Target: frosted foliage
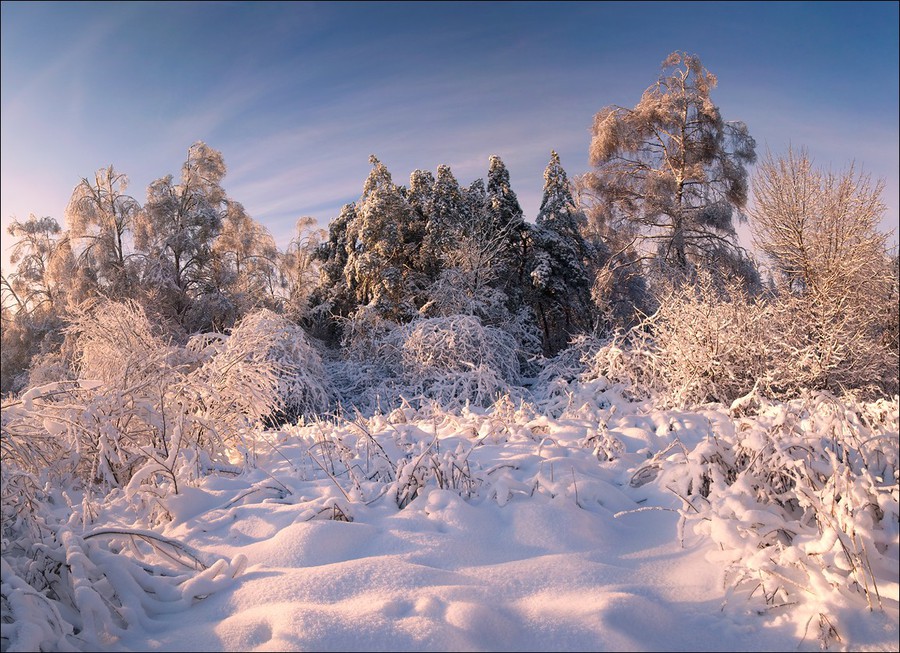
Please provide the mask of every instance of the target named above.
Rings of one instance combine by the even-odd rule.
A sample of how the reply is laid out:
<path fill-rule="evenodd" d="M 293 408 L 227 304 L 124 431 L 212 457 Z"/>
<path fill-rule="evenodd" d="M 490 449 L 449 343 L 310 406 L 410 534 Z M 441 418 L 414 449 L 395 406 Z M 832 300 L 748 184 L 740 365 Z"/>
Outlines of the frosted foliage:
<path fill-rule="evenodd" d="M 579 228 L 585 219 L 576 206 L 568 177 L 560 162 L 559 156 L 556 152 L 551 151 L 551 160 L 544 172 L 544 184 L 542 201 L 538 216 L 536 221 L 538 225 L 552 225 L 555 231 L 566 234 L 573 238 L 579 237 Z"/>
<path fill-rule="evenodd" d="M 645 392 L 655 392 L 675 405 L 684 406 L 707 401 L 729 402 L 755 389 L 770 397 L 793 397 L 805 389 L 858 390 L 878 394 L 890 389 L 891 370 L 897 367 L 884 341 L 868 336 L 869 340 L 849 336 L 847 331 L 835 330 L 844 320 L 826 322 L 830 329 L 819 330 L 822 309 L 789 294 L 769 298 L 748 296 L 739 282 L 716 282 L 709 273 L 700 273 L 694 286 L 677 286 L 661 299 L 659 309 L 613 345 L 600 349 L 590 366 L 594 375 L 618 379 Z"/>
<path fill-rule="evenodd" d="M 276 373 L 277 381 L 278 402 L 288 417 L 319 414 L 326 411 L 330 403 L 331 395 L 321 357 L 309 340 L 301 327 L 290 322 L 286 318 L 271 311 L 264 310 L 247 316 L 229 339 L 246 339 L 248 331 L 259 338 L 259 346 L 263 359 L 271 363 Z"/>
<path fill-rule="evenodd" d="M 478 318 L 471 316 L 453 316 L 445 318 L 420 319 L 396 331 L 392 340 L 396 341 L 399 375 L 404 384 L 414 392 L 438 401 L 442 405 L 460 405 L 470 402 L 476 405 L 490 405 L 500 396 L 509 392 L 510 386 L 519 382 L 519 367 L 515 341 L 509 334 L 498 329 L 483 326 Z"/>
<path fill-rule="evenodd" d="M 299 219 L 296 226 L 296 234 L 281 257 L 281 270 L 287 290 L 287 297 L 285 303 L 285 313 L 293 319 L 298 319 L 308 313 L 309 301 L 321 273 L 321 266 L 317 254 L 322 248 L 328 236 L 326 231 L 318 228 L 315 218 L 306 216 Z"/>
<path fill-rule="evenodd" d="M 545 180 L 543 198 L 536 226 L 529 231 L 532 243 L 529 261 L 532 303 L 543 332 L 544 353 L 552 354 L 566 346 L 571 337 L 588 330 L 592 322 L 590 293 L 591 281 L 586 266 L 593 254 L 579 231 L 586 217 L 575 205 L 567 175 L 561 165 L 558 154 L 554 151 L 544 174 Z"/>
<path fill-rule="evenodd" d="M 149 384 L 172 381 L 169 364 L 170 349 L 151 325 L 142 307 L 135 302 L 93 302 L 82 304 L 73 315 L 68 331 L 76 337 L 76 363 L 80 377 L 99 380 L 109 387 L 125 389 L 140 388 Z"/>
<path fill-rule="evenodd" d="M 281 344 L 284 364 L 268 359 L 269 350 L 279 351 L 278 336 L 286 331 L 280 317 L 267 324 L 267 315 L 252 316 L 240 324 L 230 337 L 195 338 L 188 348 L 168 345 L 155 335 L 141 308 L 134 304 L 106 302 L 80 314 L 71 328 L 76 339 L 75 358 L 82 380 L 56 382 L 28 390 L 14 410 L 4 411 L 4 432 L 19 467 L 25 472 L 77 477 L 100 492 L 123 487 L 136 496 L 156 486 L 178 488 L 179 481 L 190 480 L 192 472 L 184 471 L 201 451 L 205 461 L 224 461 L 241 448 L 246 431 L 281 407 L 279 371 L 290 370 L 297 378 L 285 381 L 284 389 L 297 403 L 321 401 L 322 391 L 319 381 L 304 388 L 298 373 L 302 367 L 295 355 L 305 346 L 291 348 Z M 312 356 L 314 374 L 319 372 L 318 360 Z"/>
<path fill-rule="evenodd" d="M 471 220 L 469 213 L 469 208 L 463 192 L 448 166 L 442 165 L 437 168 L 437 176 L 434 182 L 429 205 L 429 221 L 427 225 L 427 231 L 429 239 L 439 254 L 447 251 L 459 236 L 463 235 L 467 221 Z"/>
<path fill-rule="evenodd" d="M 511 229 L 514 231 L 522 226 L 524 222 L 522 211 L 515 193 L 511 188 L 509 173 L 499 156 L 490 156 L 487 189 L 488 209 L 494 224 L 494 229 L 499 230 Z"/>
<path fill-rule="evenodd" d="M 654 334 L 649 348 L 653 352 L 651 368 L 661 386 L 676 404 L 683 405 L 706 401 L 729 401 L 750 391 L 758 381 L 765 385 L 768 377 L 770 325 L 766 309 L 748 297 L 737 282 L 723 288 L 717 287 L 709 273 L 700 273 L 695 286 L 683 286 L 674 290 L 660 302 L 660 309 L 643 324 Z"/>
<path fill-rule="evenodd" d="M 278 284 L 277 276 L 278 250 L 273 238 L 265 228 L 248 215 L 240 203 L 228 200 L 221 229 L 212 246 L 211 270 L 215 292 L 224 294 L 238 315 L 245 315 L 258 306 L 273 306 L 275 302 L 275 290 Z"/>
<path fill-rule="evenodd" d="M 60 224 L 53 218 L 30 215 L 28 219 L 22 222 L 13 219 L 6 232 L 17 241 L 11 246 L 10 263 L 16 266 L 16 271 L 3 279 L 3 291 L 4 307 L 15 306 L 16 310 L 30 313 L 38 309 L 46 311 L 58 304 L 67 281 L 72 282 L 62 259 L 71 258 L 71 250 L 62 244 L 68 241 L 62 237 Z"/>
<path fill-rule="evenodd" d="M 877 229 L 885 208 L 881 198 L 884 182 L 873 183 L 868 177 L 856 174 L 853 168 L 839 174 L 816 171 L 806 152 L 795 153 L 791 150 L 781 159 L 768 155 L 755 176 L 755 207 L 753 213 L 756 244 L 770 257 L 777 273 L 783 308 L 791 312 L 791 320 L 783 320 L 797 353 L 795 357 L 807 377 L 804 385 L 835 390 L 845 387 L 879 386 L 896 393 L 898 337 L 896 326 L 896 260 L 892 263 L 887 244 L 888 236 Z"/>
<path fill-rule="evenodd" d="M 188 312 L 201 286 L 207 283 L 212 244 L 222 227 L 225 195 L 220 183 L 225 174 L 225 165 L 221 153 L 198 141 L 189 149 L 187 159 L 182 167 L 180 184 L 175 182 L 171 174 L 157 180 L 148 187 L 146 204 L 134 221 L 134 235 L 135 249 L 144 255 L 143 282 L 153 288 L 158 299 L 160 312 L 191 328 L 206 329 L 210 320 L 204 320 L 203 311 L 193 307 L 193 314 L 188 317 Z"/>
<path fill-rule="evenodd" d="M 511 383 L 517 382 L 519 374 L 515 341 L 505 332 L 495 328 L 483 326 L 478 318 L 471 316 L 450 316 L 452 317 L 418 320 L 401 329 L 400 362 L 404 374 L 411 378 L 432 376 L 444 372 L 464 372 L 484 366 L 494 370 L 499 377 Z"/>
<path fill-rule="evenodd" d="M 347 346 L 359 366 L 351 370 L 346 366 L 337 372 L 347 401 L 357 405 L 368 405 L 373 399 L 362 395 L 375 393 L 388 404 L 398 398 L 435 400 L 442 406 L 459 408 L 469 403 L 482 406 L 491 405 L 500 396 L 512 392 L 521 381 L 516 340 L 505 330 L 484 326 L 477 317 L 465 315 L 419 319 L 402 326 L 384 321 L 371 311 L 361 310 L 346 328 Z M 378 367 L 368 367 L 367 362 Z"/>
<path fill-rule="evenodd" d="M 431 300 L 419 311 L 428 317 L 437 316 L 472 315 L 494 323 L 502 322 L 507 315 L 505 304 L 507 297 L 502 290 L 492 285 L 497 277 L 496 268 L 490 266 L 491 252 L 468 239 L 464 238 L 460 243 L 459 251 L 448 256 L 447 261 L 452 263 L 442 271 L 430 288 Z M 476 265 L 479 260 L 486 261 L 489 267 L 479 269 Z"/>
<path fill-rule="evenodd" d="M 704 68 L 697 57 L 675 52 L 664 61 L 658 82 L 644 92 L 639 103 L 630 109 L 616 106 L 606 107 L 595 115 L 589 160 L 595 169 L 585 179 L 611 220 L 626 222 L 664 260 L 681 269 L 700 261 L 714 262 L 726 247 L 732 256 L 736 251 L 733 217 L 746 205 L 748 189 L 746 166 L 755 162 L 755 143 L 742 122 L 725 122 L 709 96 L 717 83 L 715 76 Z"/>
<path fill-rule="evenodd" d="M 125 192 L 128 186 L 128 177 L 110 166 L 97 171 L 92 182 L 85 178 L 77 185 L 66 209 L 66 217 L 71 237 L 79 242 L 83 262 L 93 269 L 104 290 L 111 293 L 123 293 L 129 290 L 130 281 L 126 264 L 129 257 L 126 246 L 133 223 L 141 208 L 139 203 Z"/>

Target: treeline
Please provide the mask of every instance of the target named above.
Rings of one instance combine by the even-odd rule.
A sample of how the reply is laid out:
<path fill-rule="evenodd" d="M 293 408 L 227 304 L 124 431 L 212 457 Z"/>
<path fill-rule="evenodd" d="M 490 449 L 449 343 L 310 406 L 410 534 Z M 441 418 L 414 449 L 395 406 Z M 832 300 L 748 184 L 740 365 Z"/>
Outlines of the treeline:
<path fill-rule="evenodd" d="M 178 178 L 168 174 L 149 185 L 143 205 L 128 193 L 127 177 L 110 166 L 77 184 L 65 213 L 66 231 L 51 216 L 12 222 L 14 272 L 2 279 L 2 394 L 80 375 L 73 325 L 103 298 L 139 306 L 163 340 L 184 345 L 195 333 L 225 333 L 265 308 L 322 343 L 325 358 L 365 360 L 384 353 L 395 333 L 425 332 L 440 321 L 494 342 L 513 343 L 518 369 L 503 374 L 519 379 L 540 374 L 543 363 L 585 336 L 601 343 L 617 337 L 625 349 L 646 353 L 639 365 L 654 373 L 651 385 L 685 401 L 726 400 L 757 386 L 772 394 L 789 394 L 801 388 L 897 392 L 898 264 L 878 226 L 883 213 L 882 186 L 851 170 L 837 175 L 816 170 L 804 152 L 770 155 L 755 169 L 753 210 L 746 214 L 757 147 L 744 123 L 725 121 L 709 97 L 717 82 L 696 57 L 675 53 L 664 62 L 660 76 L 633 108 L 606 107 L 596 115 L 590 147 L 591 172 L 571 182 L 554 151 L 545 170 L 542 202 L 534 223 L 526 221 L 501 158 L 491 156 L 486 178 L 461 186 L 448 166 L 412 172 L 407 186 L 395 184 L 389 171 L 375 156 L 359 200 L 345 206 L 324 232 L 310 218 L 300 219 L 295 237 L 285 251 L 221 186 L 227 170 L 221 153 L 201 142 L 191 146 Z M 767 275 L 737 243 L 735 224 L 749 217 L 759 251 L 767 256 Z M 443 335 L 434 346 L 448 346 Z"/>

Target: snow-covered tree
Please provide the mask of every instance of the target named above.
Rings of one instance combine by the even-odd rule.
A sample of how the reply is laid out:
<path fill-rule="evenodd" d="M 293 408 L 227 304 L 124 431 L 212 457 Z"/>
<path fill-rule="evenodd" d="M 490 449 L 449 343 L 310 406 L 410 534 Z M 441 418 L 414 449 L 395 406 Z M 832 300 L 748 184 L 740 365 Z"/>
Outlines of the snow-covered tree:
<path fill-rule="evenodd" d="M 189 147 L 187 159 L 182 167 L 180 183 L 175 183 L 171 174 L 155 181 L 148 187 L 146 204 L 134 221 L 135 246 L 145 257 L 144 283 L 147 288 L 161 300 L 161 309 L 184 323 L 192 300 L 210 264 L 212 243 L 221 229 L 224 210 L 225 193 L 220 184 L 226 170 L 222 155 L 201 141 Z"/>
<path fill-rule="evenodd" d="M 318 284 L 310 297 L 311 314 L 314 330 L 332 343 L 339 342 L 342 338 L 339 319 L 348 317 L 357 305 L 355 290 L 345 272 L 350 253 L 348 229 L 358 219 L 356 203 L 351 203 L 343 206 L 338 217 L 330 222 L 326 239 L 315 251 L 315 257 L 319 266 L 319 279 Z"/>
<path fill-rule="evenodd" d="M 218 328 L 230 327 L 238 318 L 257 308 L 276 306 L 276 294 L 279 283 L 278 274 L 278 250 L 273 238 L 265 228 L 246 213 L 242 204 L 232 200 L 226 200 L 226 208 L 223 218 L 221 230 L 212 245 L 209 276 L 201 288 L 204 293 L 197 302 L 201 304 L 208 302 L 218 304 L 221 310 L 213 319 L 213 324 Z"/>
<path fill-rule="evenodd" d="M 386 317 L 399 321 L 409 319 L 415 312 L 409 286 L 410 263 L 418 244 L 412 238 L 413 212 L 401 189 L 394 184 L 386 166 L 373 156 L 370 160 L 373 168 L 365 184 L 363 194 L 357 205 L 356 218 L 347 224 L 348 257 L 344 271 L 346 282 L 354 290 L 357 303 L 361 305 L 373 304 Z"/>
<path fill-rule="evenodd" d="M 489 211 L 489 202 L 483 180 L 478 179 L 463 191 L 463 208 L 459 224 L 452 238 L 441 237 L 443 245 L 440 251 L 441 271 L 429 292 L 430 301 L 422 309 L 424 314 L 431 316 L 476 315 L 486 324 L 496 325 L 509 320 L 508 297 L 503 288 L 504 276 L 508 271 L 509 232 L 496 229 Z"/>
<path fill-rule="evenodd" d="M 93 182 L 84 177 L 75 188 L 66 210 L 66 216 L 70 237 L 78 244 L 80 265 L 89 267 L 101 291 L 112 296 L 122 296 L 133 292 L 133 273 L 127 266 L 130 255 L 128 251 L 130 232 L 141 207 L 135 199 L 126 193 L 128 182 L 127 176 L 118 172 L 111 166 L 96 171 Z"/>
<path fill-rule="evenodd" d="M 489 221 L 489 240 L 497 240 L 503 243 L 498 255 L 503 260 L 499 273 L 500 287 L 507 296 L 507 305 L 513 314 L 518 313 L 524 302 L 524 289 L 527 285 L 526 274 L 526 263 L 528 255 L 529 226 L 526 222 L 517 197 L 510 184 L 509 172 L 498 155 L 490 156 L 490 162 L 487 180 L 487 213 Z"/>
<path fill-rule="evenodd" d="M 0 294 L 3 310 L 2 332 L 0 394 L 21 390 L 26 381 L 28 368 L 36 355 L 49 353 L 61 340 L 62 317 L 71 295 L 78 295 L 83 278 L 76 268 L 69 242 L 56 220 L 50 217 L 38 218 L 32 215 L 23 222 L 15 220 L 8 226 L 8 233 L 17 240 L 12 248 L 10 261 L 15 267 L 14 271 L 0 279 Z"/>
<path fill-rule="evenodd" d="M 698 57 L 675 51 L 663 62 L 659 80 L 645 91 L 639 103 L 633 109 L 610 105 L 595 115 L 589 160 L 595 169 L 586 177 L 609 219 L 630 223 L 633 231 L 645 241 L 655 244 L 655 256 L 682 272 L 697 262 L 717 266 L 723 258 L 740 258 L 742 254 L 736 245 L 734 223 L 740 218 L 748 197 L 747 166 L 755 161 L 755 142 L 742 122 L 725 122 L 710 96 L 717 83 L 716 77 L 703 67 Z"/>
<path fill-rule="evenodd" d="M 466 200 L 465 194 L 453 174 L 449 166 L 440 164 L 437 169 L 437 174 L 433 185 L 427 230 L 426 242 L 436 258 L 442 257 L 447 250 L 454 246 L 465 229 L 467 222 L 471 220 L 470 207 Z"/>
<path fill-rule="evenodd" d="M 585 264 L 590 255 L 587 244 L 579 232 L 585 218 L 575 204 L 565 170 L 561 166 L 558 154 L 554 151 L 544 174 L 543 198 L 532 237 L 533 243 L 529 267 L 532 287 L 530 295 L 543 335 L 545 353 L 551 354 L 565 347 L 572 336 L 591 329 L 590 277 Z"/>
<path fill-rule="evenodd" d="M 436 271 L 433 248 L 430 244 L 427 233 L 432 220 L 433 198 L 435 179 L 431 172 L 419 169 L 411 172 L 409 188 L 405 192 L 406 199 L 412 211 L 412 216 L 409 228 L 408 238 L 412 241 L 421 244 L 414 254 L 412 264 L 416 271 L 426 276 L 434 276 Z"/>
<path fill-rule="evenodd" d="M 61 244 L 63 240 L 61 227 L 56 220 L 48 216 L 39 218 L 31 214 L 25 222 L 13 220 L 6 231 L 17 240 L 12 248 L 9 262 L 17 268 L 5 281 L 6 301 L 14 301 L 15 310 L 28 312 L 59 303 L 59 298 L 63 290 L 61 286 L 62 280 L 54 277 L 52 270 L 54 260 L 62 253 Z"/>
<path fill-rule="evenodd" d="M 786 156 L 776 158 L 769 152 L 754 176 L 754 208 L 752 214 L 756 246 L 767 254 L 775 268 L 782 291 L 797 298 L 791 306 L 797 339 L 793 347 L 804 359 L 797 362 L 810 372 L 809 384 L 830 389 L 887 382 L 896 388 L 898 346 L 886 312 L 896 314 L 896 278 L 888 248 L 888 236 L 878 230 L 885 208 L 882 200 L 883 182 L 873 182 L 868 175 L 857 174 L 853 166 L 840 174 L 815 169 L 807 153 L 789 150 Z"/>
<path fill-rule="evenodd" d="M 284 300 L 285 313 L 293 319 L 298 320 L 307 316 L 312 297 L 320 278 L 320 262 L 318 254 L 329 233 L 320 228 L 315 218 L 305 215 L 296 222 L 296 234 L 280 258 L 280 269 L 286 293 Z"/>

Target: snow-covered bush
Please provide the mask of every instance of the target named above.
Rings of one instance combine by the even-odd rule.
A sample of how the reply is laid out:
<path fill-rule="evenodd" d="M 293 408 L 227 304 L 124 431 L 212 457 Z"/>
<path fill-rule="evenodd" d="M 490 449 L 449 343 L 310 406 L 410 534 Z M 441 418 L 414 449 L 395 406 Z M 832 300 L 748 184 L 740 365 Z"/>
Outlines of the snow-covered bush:
<path fill-rule="evenodd" d="M 245 432 L 278 406 L 278 384 L 273 365 L 257 355 L 270 336 L 252 323 L 212 346 L 186 349 L 168 344 L 155 333 L 138 304 L 106 302 L 87 307 L 75 314 L 70 333 L 74 340 L 75 374 L 92 378 L 57 381 L 33 388 L 2 406 L 0 475 L 2 566 L 3 650 L 84 650 L 110 644 L 130 626 L 145 623 L 147 616 L 182 609 L 227 583 L 241 570 L 242 562 L 204 564 L 183 545 L 150 531 L 84 532 L 98 515 L 98 502 L 119 490 L 143 523 L 153 526 L 167 516 L 163 496 L 210 466 L 225 464 L 242 449 Z M 180 557 L 191 560 L 191 569 L 172 570 L 163 565 Z"/>
<path fill-rule="evenodd" d="M 896 394 L 898 374 L 898 336 L 896 328 L 898 282 L 896 250 L 890 247 L 891 236 L 880 228 L 886 209 L 883 199 L 884 183 L 857 171 L 853 165 L 840 172 L 816 168 L 805 149 L 790 150 L 779 158 L 769 153 L 757 168 L 754 180 L 755 203 L 752 211 L 755 244 L 771 261 L 779 296 L 778 305 L 782 326 L 790 329 L 788 341 L 800 386 L 839 392 L 846 388 L 871 389 L 880 394 Z"/>
<path fill-rule="evenodd" d="M 787 294 L 750 298 L 739 283 L 719 280 L 701 270 L 693 284 L 674 285 L 660 301 L 658 310 L 629 332 L 596 350 L 588 363 L 585 379 L 601 377 L 630 386 L 634 394 L 654 394 L 673 405 L 684 406 L 712 401 L 726 404 L 756 388 L 767 397 L 794 398 L 805 390 L 827 390 L 838 393 L 855 388 L 873 394 L 883 394 L 888 385 L 882 380 L 896 374 L 897 361 L 888 351 L 888 345 L 873 341 L 863 342 L 841 326 L 847 319 L 830 317 L 804 299 Z"/>
<path fill-rule="evenodd" d="M 29 389 L 19 401 L 3 406 L 4 448 L 12 451 L 10 460 L 22 474 L 52 474 L 49 480 L 70 482 L 77 479 L 87 491 L 103 494 L 114 488 L 128 488 L 130 493 L 163 484 L 177 492 L 179 480 L 198 474 L 203 466 L 227 464 L 243 448 L 244 434 L 280 407 L 278 365 L 268 358 L 278 331 L 263 316 L 246 318 L 230 335 L 194 340 L 187 349 L 169 344 L 156 334 L 137 304 L 108 302 L 78 313 L 70 328 L 75 340 L 76 373 L 82 380 L 57 382 Z"/>
<path fill-rule="evenodd" d="M 501 395 L 508 394 L 520 381 L 516 341 L 503 330 L 484 326 L 475 316 L 457 315 L 448 317 L 417 320 L 395 331 L 391 340 L 392 364 L 401 380 L 413 393 L 436 401 L 445 408 L 461 407 L 467 403 L 484 406 L 490 405 Z"/>
<path fill-rule="evenodd" d="M 411 377 L 431 377 L 446 372 L 465 372 L 485 365 L 496 371 L 500 377 L 512 383 L 518 381 L 519 371 L 516 356 L 516 343 L 508 334 L 498 329 L 483 326 L 478 318 L 465 315 L 457 315 L 444 318 L 417 320 L 399 331 L 402 339 L 399 345 L 400 365 L 403 373 Z"/>
<path fill-rule="evenodd" d="M 67 331 L 75 340 L 75 364 L 79 377 L 101 381 L 106 387 L 134 391 L 140 391 L 148 386 L 172 383 L 175 372 L 171 364 L 176 348 L 170 346 L 150 323 L 143 308 L 135 302 L 90 301 L 83 304 L 73 311 Z"/>
<path fill-rule="evenodd" d="M 270 416 L 274 408 L 280 411 L 280 416 L 291 419 L 306 415 L 322 413 L 327 409 L 331 398 L 322 359 L 301 328 L 270 310 L 265 309 L 245 316 L 226 339 L 209 334 L 194 337 L 192 348 L 206 353 L 207 359 L 194 375 L 203 379 L 205 384 L 218 388 L 217 402 L 225 408 L 239 406 L 239 412 L 260 420 Z M 270 367 L 274 387 L 268 382 L 260 384 L 259 379 L 245 376 L 247 370 L 259 371 Z M 252 362 L 250 369 L 245 365 Z"/>
<path fill-rule="evenodd" d="M 384 357 L 384 340 L 398 327 L 397 323 L 387 319 L 374 307 L 366 305 L 358 308 L 351 317 L 343 321 L 342 338 L 342 347 L 348 359 L 366 362 L 382 361 Z"/>
<path fill-rule="evenodd" d="M 631 400 L 643 399 L 649 396 L 665 397 L 667 389 L 660 374 L 660 362 L 658 353 L 654 348 L 653 341 L 649 333 L 639 328 L 635 328 L 624 334 L 619 334 L 597 347 L 592 347 L 585 352 L 585 369 L 579 379 L 583 384 L 598 381 L 604 384 L 615 384 L 620 387 L 624 396 Z"/>
<path fill-rule="evenodd" d="M 518 394 L 521 379 L 517 342 L 506 330 L 483 325 L 479 318 L 469 315 L 417 319 L 405 325 L 392 323 L 363 308 L 348 323 L 345 329 L 346 360 L 328 366 L 343 404 L 355 406 L 364 412 L 393 408 L 401 399 L 415 400 L 419 406 L 434 402 L 448 410 L 457 410 L 468 404 L 488 406 L 505 394 Z"/>
<path fill-rule="evenodd" d="M 763 305 L 749 298 L 738 283 L 716 283 L 708 272 L 700 272 L 695 284 L 678 286 L 661 300 L 659 310 L 644 322 L 641 329 L 652 334 L 652 339 L 641 344 L 649 347 L 644 363 L 659 384 L 674 403 L 681 405 L 711 401 L 728 402 L 749 392 L 759 380 L 766 378 L 769 341 L 773 336 L 768 330 L 767 313 Z"/>
<path fill-rule="evenodd" d="M 204 556 L 183 543 L 149 531 L 126 528 L 98 529 L 83 533 L 78 506 L 68 520 L 50 507 L 55 504 L 59 508 L 65 495 L 58 491 L 52 500 L 43 495 L 32 519 L 39 523 L 39 530 L 4 540 L 3 555 L 0 565 L 0 604 L 2 608 L 2 650 L 53 650 L 62 651 L 95 650 L 111 645 L 131 628 L 148 626 L 154 616 L 185 610 L 197 601 L 227 586 L 245 567 L 246 559 L 239 555 L 231 562 L 221 559 L 209 564 L 203 561 Z"/>
<path fill-rule="evenodd" d="M 786 403 L 772 403 L 753 394 L 736 401 L 731 412 L 736 416 L 730 428 L 720 427 L 693 448 L 674 446 L 663 456 L 635 472 L 632 484 L 642 485 L 661 466 L 657 482 L 684 500 L 683 517 L 696 531 L 717 543 L 716 562 L 727 566 L 735 592 L 764 600 L 771 607 L 805 602 L 813 598 L 820 604 L 844 605 L 848 600 L 865 600 L 870 608 L 880 608 L 883 599 L 898 600 L 897 563 L 900 552 L 900 509 L 897 400 L 862 404 L 848 397 L 839 399 L 827 393 L 814 393 Z"/>

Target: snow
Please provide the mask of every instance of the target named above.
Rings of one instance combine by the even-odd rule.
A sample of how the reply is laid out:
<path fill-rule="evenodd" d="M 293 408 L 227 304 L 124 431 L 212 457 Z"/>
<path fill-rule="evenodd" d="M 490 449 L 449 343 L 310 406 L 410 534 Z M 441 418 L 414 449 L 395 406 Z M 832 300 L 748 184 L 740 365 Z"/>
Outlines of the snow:
<path fill-rule="evenodd" d="M 145 529 L 146 516 L 125 493 L 114 493 L 78 544 L 66 528 L 68 564 L 77 566 L 74 601 L 84 620 L 84 634 L 57 643 L 83 650 L 224 651 L 352 650 L 818 650 L 823 643 L 841 650 L 896 650 L 898 635 L 897 582 L 881 582 L 881 609 L 870 610 L 860 595 L 840 594 L 824 579 L 799 606 L 769 604 L 730 585 L 729 570 L 748 551 L 744 541 L 751 526 L 780 527 L 779 517 L 746 499 L 736 481 L 713 515 L 731 510 L 738 520 L 709 517 L 692 528 L 672 484 L 673 473 L 687 463 L 669 464 L 683 448 L 692 457 L 713 455 L 712 427 L 726 435 L 733 424 L 725 407 L 681 413 L 628 402 L 612 391 L 593 403 L 603 420 L 535 415 L 505 404 L 492 409 L 425 416 L 409 409 L 363 421 L 298 425 L 256 434 L 254 465 L 239 473 L 210 474 L 160 499 L 169 520 Z M 164 587 L 165 577 L 131 571 L 124 557 L 89 545 L 116 542 L 116 531 L 132 533 L 130 547 L 137 560 L 163 550 L 203 562 L 202 570 Z M 35 650 L 48 634 L 39 630 L 40 615 L 57 608 L 30 600 L 33 619 L 3 624 L 10 650 Z M 894 561 L 871 559 L 880 580 L 897 578 L 897 527 L 886 543 Z M 809 537 L 804 555 L 835 554 L 838 532 Z M 4 593 L 25 590 L 4 559 Z M 766 414 L 774 425 L 789 421 L 793 414 L 782 405 Z M 750 429 L 740 442 L 753 450 L 765 447 L 759 433 Z M 102 583 L 109 582 L 125 601 L 116 609 Z M 384 464 L 384 457 L 398 461 L 394 471 Z M 114 620 L 106 629 L 93 621 Z M 848 573 L 846 563 L 832 573 Z"/>

